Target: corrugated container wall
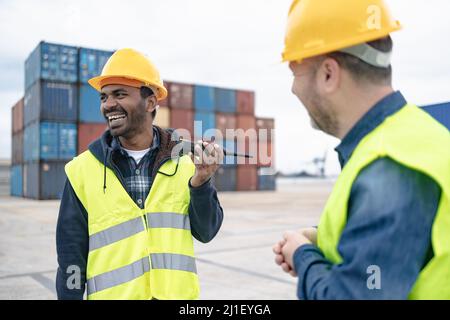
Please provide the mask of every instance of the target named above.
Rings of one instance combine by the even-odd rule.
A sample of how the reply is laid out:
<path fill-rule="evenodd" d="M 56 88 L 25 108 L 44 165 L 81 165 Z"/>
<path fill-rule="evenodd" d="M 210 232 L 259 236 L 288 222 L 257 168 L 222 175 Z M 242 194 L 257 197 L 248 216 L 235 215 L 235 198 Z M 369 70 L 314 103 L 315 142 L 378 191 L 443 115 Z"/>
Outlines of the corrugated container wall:
<path fill-rule="evenodd" d="M 39 120 L 64 121 L 75 122 L 77 119 L 78 107 L 77 86 L 72 84 L 43 81 L 39 81 L 34 84 L 26 91 L 24 101 L 24 124 L 27 125 L 34 121 Z"/>
<path fill-rule="evenodd" d="M 170 127 L 179 130 L 180 135 L 185 139 L 190 140 L 194 139 L 194 110 L 186 109 L 171 109 L 170 116 Z M 181 129 L 188 131 L 189 135 L 188 137 L 186 132 L 182 132 Z"/>
<path fill-rule="evenodd" d="M 250 91 L 240 91 L 242 90 L 236 92 L 236 101 L 237 107 L 236 105 L 237 113 L 239 114 L 243 114 L 254 115 L 255 111 L 255 97 L 254 92 Z"/>
<path fill-rule="evenodd" d="M 23 131 L 19 131 L 21 132 L 14 133 L 12 136 L 12 145 L 11 143 L 12 151 L 11 155 L 12 157 L 12 163 L 13 165 L 18 164 L 22 164 L 24 160 L 23 157 L 24 146 L 23 145 L 24 136 Z"/>
<path fill-rule="evenodd" d="M 234 134 L 227 137 L 226 132 L 227 129 L 235 130 L 237 123 L 235 114 L 227 113 L 216 113 L 216 123 L 217 129 L 221 131 L 223 138 L 233 139 L 234 135 Z"/>
<path fill-rule="evenodd" d="M 112 51 L 107 51 L 85 48 L 80 48 L 78 53 L 79 57 L 79 83 L 87 83 L 90 78 L 97 76 L 101 74 L 103 68 L 107 61 L 114 52 Z"/>
<path fill-rule="evenodd" d="M 26 176 L 24 188 L 24 196 L 29 198 L 42 200 L 61 199 L 61 197 L 66 177 L 64 167 L 67 162 L 65 161 L 47 161 L 43 162 L 38 162 L 28 163 L 24 165 L 24 176 Z"/>
<path fill-rule="evenodd" d="M 235 90 L 219 88 L 215 88 L 215 100 L 216 104 L 215 109 L 217 112 L 232 113 L 236 113 L 236 94 Z"/>
<path fill-rule="evenodd" d="M 449 103 L 445 103 L 427 106 L 423 107 L 423 109 L 450 130 L 450 101 Z"/>
<path fill-rule="evenodd" d="M 221 167 L 218 169 L 213 177 L 212 181 L 214 185 L 218 191 L 236 191 L 237 183 L 237 167 L 233 166 L 228 166 L 230 167 Z"/>
<path fill-rule="evenodd" d="M 80 84 L 79 89 L 79 122 L 84 123 L 105 123 L 106 120 L 101 112 L 100 105 L 101 104 L 99 92 L 97 91 L 88 84 Z"/>
<path fill-rule="evenodd" d="M 168 106 L 173 109 L 193 109 L 193 86 L 188 84 L 176 83 L 170 83 L 169 105 Z"/>
<path fill-rule="evenodd" d="M 241 166 L 237 166 L 237 191 L 250 191 L 257 190 L 258 185 L 257 168 L 256 166 L 252 165 L 239 165 Z"/>
<path fill-rule="evenodd" d="M 11 167 L 10 184 L 10 194 L 13 196 L 19 196 L 19 197 L 23 195 L 23 169 L 22 165 L 15 165 Z"/>
<path fill-rule="evenodd" d="M 269 175 L 268 172 L 264 172 L 264 168 L 259 168 L 258 171 L 258 190 L 272 191 L 276 190 L 276 176 L 275 176 L 272 171 Z"/>
<path fill-rule="evenodd" d="M 168 93 L 168 97 L 165 99 L 158 101 L 158 103 L 160 107 L 168 107 L 169 105 L 169 98 L 171 94 L 170 91 L 170 87 L 171 83 L 166 81 L 163 81 L 163 84 L 166 89 L 167 89 Z"/>
<path fill-rule="evenodd" d="M 88 149 L 89 144 L 95 140 L 101 137 L 104 132 L 107 128 L 107 124 L 102 124 L 88 123 L 90 124 L 82 123 L 78 123 L 78 154 L 80 154 Z"/>
<path fill-rule="evenodd" d="M 78 50 L 76 47 L 40 42 L 39 44 L 30 55 L 25 62 L 25 89 L 27 89 L 35 82 L 39 79 L 72 83 L 76 83 L 78 80 Z"/>
<path fill-rule="evenodd" d="M 263 167 L 269 167 L 273 166 L 274 161 L 273 156 L 273 145 L 270 141 L 269 143 L 262 141 L 258 141 L 258 166 Z"/>
<path fill-rule="evenodd" d="M 24 120 L 23 118 L 24 114 L 24 98 L 22 98 L 13 106 L 12 111 L 12 132 L 13 134 L 19 132 L 23 130 Z"/>
<path fill-rule="evenodd" d="M 194 117 L 194 128 L 195 140 L 201 139 L 202 137 L 208 140 L 212 136 L 217 136 L 216 130 L 215 115 L 213 112 L 208 112 L 196 111 Z"/>
<path fill-rule="evenodd" d="M 213 112 L 215 107 L 215 91 L 213 87 L 203 86 L 199 85 L 195 85 L 194 88 L 194 107 L 196 110 Z"/>
<path fill-rule="evenodd" d="M 47 160 L 54 160 L 71 159 L 76 156 L 77 146 L 76 140 L 77 138 L 77 128 L 75 123 L 36 122 L 25 128 L 24 135 L 24 161 Z"/>
<path fill-rule="evenodd" d="M 267 137 L 267 142 L 271 142 L 274 138 L 272 135 L 272 131 L 275 127 L 275 122 L 273 118 L 256 118 L 256 126 L 258 133 L 259 140 L 260 138 Z"/>

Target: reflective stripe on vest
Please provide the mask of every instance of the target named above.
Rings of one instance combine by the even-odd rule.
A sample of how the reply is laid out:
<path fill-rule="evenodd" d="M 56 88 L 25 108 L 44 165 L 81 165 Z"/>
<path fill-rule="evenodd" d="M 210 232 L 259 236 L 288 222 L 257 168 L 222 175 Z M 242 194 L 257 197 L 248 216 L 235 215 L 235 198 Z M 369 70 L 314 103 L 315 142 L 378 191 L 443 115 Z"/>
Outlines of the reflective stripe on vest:
<path fill-rule="evenodd" d="M 141 217 L 138 217 L 94 234 L 89 237 L 89 252 L 108 245 L 132 236 L 145 230 Z M 175 213 L 151 213 L 146 215 L 149 226 L 149 228 L 169 228 L 190 230 L 190 224 L 188 215 Z"/>
<path fill-rule="evenodd" d="M 185 271 L 195 273 L 197 272 L 194 258 L 188 256 L 175 254 L 163 253 L 151 254 L 150 256 L 151 266 L 148 257 L 145 257 L 131 264 L 115 270 L 101 274 L 87 280 L 87 290 L 89 295 L 133 280 L 143 275 L 151 269 L 161 269 Z"/>
<path fill-rule="evenodd" d="M 340 175 L 326 204 L 320 220 L 318 231 L 318 245 L 327 259 L 336 264 L 345 263 L 339 253 L 338 246 L 343 231 L 347 223 L 347 207 L 353 183 L 361 171 L 373 162 L 382 157 L 388 157 L 405 166 L 426 174 L 434 180 L 441 188 L 441 198 L 432 228 L 431 241 L 434 256 L 421 271 L 409 295 L 409 299 L 450 299 L 450 132 L 429 115 L 415 106 L 407 105 L 389 117 L 374 130 L 361 140 Z M 385 250 L 389 250 L 383 242 L 380 246 Z"/>

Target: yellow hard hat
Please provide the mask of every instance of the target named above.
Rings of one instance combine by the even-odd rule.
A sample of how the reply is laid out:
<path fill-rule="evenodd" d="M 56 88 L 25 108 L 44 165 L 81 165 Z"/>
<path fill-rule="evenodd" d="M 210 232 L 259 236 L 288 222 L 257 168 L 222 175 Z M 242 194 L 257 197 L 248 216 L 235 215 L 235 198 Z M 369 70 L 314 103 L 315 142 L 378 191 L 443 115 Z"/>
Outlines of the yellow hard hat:
<path fill-rule="evenodd" d="M 299 62 L 303 59 L 341 50 L 388 36 L 391 32 L 398 31 L 401 27 L 399 22 L 393 19 L 384 0 L 294 0 L 289 10 L 288 21 L 285 39 L 285 45 L 282 55 L 283 62 L 290 61 L 295 61 Z M 355 51 L 362 52 L 369 56 L 368 61 L 384 60 L 380 65 L 385 65 L 389 57 L 378 57 L 376 52 L 365 52 L 371 49 L 367 46 Z"/>
<path fill-rule="evenodd" d="M 122 84 L 136 87 L 147 86 L 153 90 L 158 100 L 162 100 L 166 98 L 168 94 L 167 90 L 164 86 L 160 76 L 159 72 L 151 61 L 143 54 L 133 49 L 125 48 L 116 51 L 109 59 L 105 65 L 100 76 L 89 79 L 88 83 L 99 92 L 103 86 L 111 84 Z"/>

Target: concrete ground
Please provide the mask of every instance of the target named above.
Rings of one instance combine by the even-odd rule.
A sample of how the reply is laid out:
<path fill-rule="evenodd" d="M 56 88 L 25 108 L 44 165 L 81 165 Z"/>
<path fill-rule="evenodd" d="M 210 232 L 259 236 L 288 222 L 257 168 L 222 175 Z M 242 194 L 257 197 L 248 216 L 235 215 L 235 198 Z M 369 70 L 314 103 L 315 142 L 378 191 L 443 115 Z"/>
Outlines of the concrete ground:
<path fill-rule="evenodd" d="M 334 183 L 330 180 L 279 180 L 277 192 L 221 192 L 219 196 L 225 215 L 223 226 L 217 237 L 209 244 L 196 243 L 197 265 L 201 288 L 201 299 L 236 299 L 240 300 L 265 299 L 296 299 L 296 280 L 282 271 L 273 261 L 272 245 L 279 240 L 284 231 L 318 224 L 320 213 Z M 2 196 L 0 200 L 0 299 L 56 299 L 54 284 L 56 266 L 55 233 L 59 201 L 38 201 Z"/>

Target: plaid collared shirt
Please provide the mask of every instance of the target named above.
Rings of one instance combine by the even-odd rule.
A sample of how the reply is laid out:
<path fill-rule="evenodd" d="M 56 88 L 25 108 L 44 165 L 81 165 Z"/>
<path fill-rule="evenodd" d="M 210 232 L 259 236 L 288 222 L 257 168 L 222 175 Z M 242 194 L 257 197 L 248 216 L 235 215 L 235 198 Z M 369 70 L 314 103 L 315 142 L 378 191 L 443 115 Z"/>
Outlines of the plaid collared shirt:
<path fill-rule="evenodd" d="M 119 139 L 115 137 L 112 142 L 111 146 L 113 150 L 113 156 L 112 160 L 119 170 L 118 174 L 120 174 L 125 185 L 125 189 L 133 200 L 140 208 L 144 208 L 145 201 L 149 193 L 152 183 L 152 172 L 156 155 L 160 146 L 159 132 L 153 126 L 153 142 L 150 149 L 140 161 L 139 164 L 121 147 Z"/>

